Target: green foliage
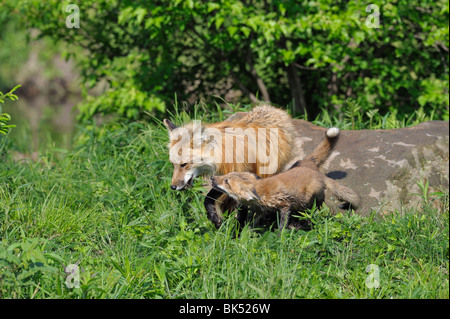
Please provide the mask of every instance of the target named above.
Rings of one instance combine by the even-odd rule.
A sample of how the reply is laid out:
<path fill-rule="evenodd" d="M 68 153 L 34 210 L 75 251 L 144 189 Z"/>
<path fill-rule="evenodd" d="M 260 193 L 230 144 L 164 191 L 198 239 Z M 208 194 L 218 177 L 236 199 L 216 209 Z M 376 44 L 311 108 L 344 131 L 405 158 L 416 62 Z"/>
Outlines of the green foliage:
<path fill-rule="evenodd" d="M 3 94 L 0 90 L 0 134 L 6 135 L 9 129 L 15 127 L 15 125 L 7 125 L 7 122 L 10 121 L 10 115 L 6 113 L 2 113 L 2 111 L 1 104 L 5 102 L 8 99 L 14 101 L 18 99 L 18 97 L 14 94 L 13 93 L 16 89 L 20 87 L 20 85 L 19 85 L 15 87 L 11 90 L 11 91 L 5 94 Z"/>
<path fill-rule="evenodd" d="M 27 43 L 27 32 L 20 23 L 18 17 L 16 16 L 0 0 L 0 5 L 2 9 L 0 12 L 0 24 L 1 28 L 0 35 L 0 91 L 8 90 L 16 84 L 16 77 L 18 72 L 26 61 L 30 51 L 30 47 Z"/>
<path fill-rule="evenodd" d="M 365 112 L 358 103 L 350 99 L 341 109 L 342 112 L 330 112 L 323 111 L 313 122 L 318 125 L 325 127 L 336 126 L 342 129 L 356 130 L 365 129 L 393 129 L 413 126 L 423 122 L 442 119 L 435 113 L 438 113 L 433 110 L 427 114 L 422 107 L 421 107 L 406 115 L 400 115 L 397 110 L 388 111 L 383 115 L 379 114 L 379 109 L 372 109 Z M 448 121 L 448 112 L 443 119 Z"/>
<path fill-rule="evenodd" d="M 168 138 L 166 128 L 158 121 L 154 124 L 133 123 L 125 125 L 110 122 L 107 126 L 87 125 L 77 135 L 75 148 L 62 158 L 50 149 L 38 162 L 18 163 L 7 158 L 0 162 L 0 289 L 3 298 L 226 298 L 448 298 L 449 219 L 447 194 L 430 193 L 426 181 L 420 183 L 420 195 L 424 202 L 418 209 L 384 216 L 360 216 L 352 213 L 333 215 L 326 207 L 308 214 L 314 224 L 311 231 L 274 231 L 244 227 L 240 237 L 233 239 L 237 223 L 230 217 L 218 231 L 208 220 L 204 208 L 201 182 L 183 193 L 170 190 L 171 165 L 168 160 L 167 142 Z M 66 287 L 64 266 L 77 263 L 82 269 L 79 288 Z M 365 269 L 370 263 L 380 267 L 380 288 L 369 288 L 364 284 L 368 274 Z M 344 126 L 365 127 L 352 112 L 340 122 Z M 187 113 L 175 113 L 176 118 L 187 119 Z M 378 125 L 378 117 L 374 114 L 371 125 Z M 211 114 L 205 120 L 216 118 L 219 114 Z"/>
<path fill-rule="evenodd" d="M 380 13 L 379 28 L 368 26 L 366 22 L 373 22 L 374 9 L 366 11 L 367 3 L 355 0 L 338 3 L 331 1 L 243 1 L 233 0 L 211 1 L 117 1 L 113 0 L 87 1 L 78 4 L 80 9 L 80 28 L 69 29 L 64 27 L 70 13 L 65 10 L 67 2 L 53 1 L 13 1 L 13 5 L 28 25 L 40 30 L 41 34 L 83 49 L 83 54 L 78 55 L 86 90 L 100 83 L 107 83 L 107 90 L 99 97 L 89 97 L 81 106 L 80 117 L 86 119 L 96 114 L 118 114 L 134 119 L 142 117 L 144 113 L 156 114 L 173 104 L 174 93 L 182 100 L 197 100 L 214 95 L 224 96 L 233 87 L 242 91 L 245 98 L 243 102 L 254 102 L 259 99 L 286 106 L 290 105 L 295 114 L 306 113 L 314 118 L 322 107 L 328 111 L 345 107 L 350 99 L 356 102 L 365 113 L 377 108 L 380 114 L 396 112 L 402 117 L 421 107 L 428 112 L 432 109 L 441 117 L 448 117 L 449 58 L 448 53 L 448 1 L 381 1 L 377 3 Z"/>
<path fill-rule="evenodd" d="M 33 298 L 40 285 L 44 285 L 46 276 L 58 273 L 58 268 L 50 265 L 51 261 L 43 252 L 43 247 L 39 247 L 41 240 L 37 239 L 29 240 L 16 243 L 6 246 L 4 242 L 0 242 L 0 298 Z"/>

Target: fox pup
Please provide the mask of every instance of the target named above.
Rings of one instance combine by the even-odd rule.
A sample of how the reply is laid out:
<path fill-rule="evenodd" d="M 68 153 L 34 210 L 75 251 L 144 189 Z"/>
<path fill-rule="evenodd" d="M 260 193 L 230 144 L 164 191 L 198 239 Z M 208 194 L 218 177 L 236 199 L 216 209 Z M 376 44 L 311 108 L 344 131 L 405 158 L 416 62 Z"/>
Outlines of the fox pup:
<path fill-rule="evenodd" d="M 336 128 L 331 128 L 326 131 L 326 136 L 313 153 L 304 160 L 296 162 L 289 170 L 267 178 L 262 179 L 255 174 L 244 172 L 234 172 L 221 176 L 211 177 L 213 188 L 224 192 L 235 200 L 248 206 L 252 211 L 256 211 L 261 215 L 273 214 L 276 210 L 280 212 L 280 228 L 285 227 L 291 213 L 311 209 L 315 202 L 317 206 L 321 205 L 325 198 L 324 190 L 328 189 L 340 200 L 350 203 L 353 207 L 357 207 L 359 203 L 359 197 L 355 192 L 336 181 L 319 172 L 319 167 L 327 158 L 336 143 L 340 130 Z"/>

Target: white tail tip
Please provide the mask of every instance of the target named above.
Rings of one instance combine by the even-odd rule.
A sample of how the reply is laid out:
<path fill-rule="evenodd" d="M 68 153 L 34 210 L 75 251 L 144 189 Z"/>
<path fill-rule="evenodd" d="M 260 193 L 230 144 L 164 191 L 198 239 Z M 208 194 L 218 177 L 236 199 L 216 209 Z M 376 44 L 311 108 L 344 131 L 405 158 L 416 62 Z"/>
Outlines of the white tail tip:
<path fill-rule="evenodd" d="M 332 138 L 338 136 L 340 132 L 339 128 L 333 127 L 331 128 L 329 128 L 326 133 L 328 137 Z"/>

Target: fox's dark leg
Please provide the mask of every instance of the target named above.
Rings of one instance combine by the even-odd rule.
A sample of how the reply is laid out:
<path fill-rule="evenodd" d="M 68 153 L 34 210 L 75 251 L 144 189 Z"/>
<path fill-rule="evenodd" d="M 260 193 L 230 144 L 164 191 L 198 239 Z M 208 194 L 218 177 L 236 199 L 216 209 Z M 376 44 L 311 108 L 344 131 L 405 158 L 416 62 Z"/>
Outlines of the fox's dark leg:
<path fill-rule="evenodd" d="M 244 227 L 247 220 L 248 211 L 248 207 L 244 205 L 241 205 L 238 209 L 238 211 L 236 217 L 237 221 L 239 222 L 240 228 L 241 229 Z"/>
<path fill-rule="evenodd" d="M 210 221 L 214 223 L 214 224 L 218 229 L 221 225 L 221 219 L 219 215 L 217 214 L 216 207 L 215 208 L 217 198 L 219 198 L 223 193 L 217 190 L 213 189 L 211 189 L 206 196 L 204 201 L 204 205 L 207 212 L 207 216 Z"/>
<path fill-rule="evenodd" d="M 248 207 L 244 205 L 240 205 L 242 206 L 238 207 L 236 215 L 236 219 L 238 222 L 237 231 L 233 234 L 232 238 L 234 239 L 240 236 L 240 234 L 244 226 L 247 219 L 248 209 Z"/>

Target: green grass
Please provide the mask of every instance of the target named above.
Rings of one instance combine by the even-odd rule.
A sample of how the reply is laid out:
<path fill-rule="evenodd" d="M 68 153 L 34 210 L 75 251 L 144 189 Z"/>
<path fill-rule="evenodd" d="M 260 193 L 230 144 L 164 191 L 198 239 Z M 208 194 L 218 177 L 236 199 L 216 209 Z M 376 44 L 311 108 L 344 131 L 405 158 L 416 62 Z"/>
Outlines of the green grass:
<path fill-rule="evenodd" d="M 171 165 L 168 160 L 166 129 L 161 125 L 133 123 L 128 125 L 92 129 L 81 128 L 75 141 L 75 147 L 64 156 L 57 152 L 41 154 L 39 162 L 14 162 L 7 155 L 0 158 L 0 298 L 449 298 L 449 225 L 448 194 L 427 194 L 423 184 L 422 209 L 381 217 L 373 215 L 368 217 L 350 214 L 332 216 L 326 207 L 310 213 L 314 224 L 312 231 L 275 231 L 244 228 L 240 237 L 233 239 L 237 223 L 230 217 L 219 231 L 208 220 L 204 210 L 202 189 L 199 184 L 185 192 L 170 191 Z M 81 270 L 80 288 L 68 288 L 64 266 L 77 263 Z M 370 264 L 379 266 L 379 288 L 369 288 L 365 283 L 370 274 L 365 271 Z M 341 127 L 353 122 L 348 118 L 342 118 Z"/>

